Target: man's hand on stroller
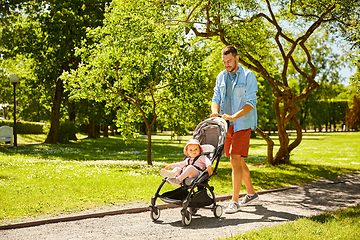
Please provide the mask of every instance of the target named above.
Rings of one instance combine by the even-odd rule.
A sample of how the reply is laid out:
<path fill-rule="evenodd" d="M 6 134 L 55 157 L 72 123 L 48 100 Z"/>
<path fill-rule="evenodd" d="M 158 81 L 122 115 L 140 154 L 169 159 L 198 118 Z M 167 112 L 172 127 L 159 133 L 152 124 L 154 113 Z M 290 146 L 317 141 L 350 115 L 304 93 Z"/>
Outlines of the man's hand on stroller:
<path fill-rule="evenodd" d="M 234 116 L 234 115 L 223 114 L 222 117 L 224 120 L 232 122 L 232 121 L 236 120 Z"/>
<path fill-rule="evenodd" d="M 212 117 L 219 117 L 222 116 L 218 113 L 213 113 L 209 116 Z"/>

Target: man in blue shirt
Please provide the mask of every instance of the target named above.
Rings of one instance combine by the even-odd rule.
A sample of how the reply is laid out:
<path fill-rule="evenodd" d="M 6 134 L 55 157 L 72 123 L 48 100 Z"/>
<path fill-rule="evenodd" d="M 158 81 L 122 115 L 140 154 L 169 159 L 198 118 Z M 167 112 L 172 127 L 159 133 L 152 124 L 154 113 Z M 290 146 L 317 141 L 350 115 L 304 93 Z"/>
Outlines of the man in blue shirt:
<path fill-rule="evenodd" d="M 257 113 L 256 106 L 257 98 L 256 94 L 258 90 L 257 81 L 253 72 L 243 67 L 238 63 L 239 59 L 236 48 L 232 46 L 227 46 L 221 51 L 223 63 L 226 70 L 220 72 L 217 78 L 211 105 L 212 112 L 211 117 L 216 117 L 221 115 L 224 120 L 229 120 L 230 124 L 225 143 L 225 155 L 230 158 L 232 169 L 232 177 L 233 193 L 232 200 L 224 213 L 233 213 L 239 211 L 241 206 L 245 206 L 257 200 L 259 196 L 255 191 L 251 181 L 250 172 L 244 160 L 248 155 L 251 130 L 256 128 L 257 122 Z M 239 204 L 239 194 L 242 182 L 243 180 L 248 194 L 243 199 Z"/>

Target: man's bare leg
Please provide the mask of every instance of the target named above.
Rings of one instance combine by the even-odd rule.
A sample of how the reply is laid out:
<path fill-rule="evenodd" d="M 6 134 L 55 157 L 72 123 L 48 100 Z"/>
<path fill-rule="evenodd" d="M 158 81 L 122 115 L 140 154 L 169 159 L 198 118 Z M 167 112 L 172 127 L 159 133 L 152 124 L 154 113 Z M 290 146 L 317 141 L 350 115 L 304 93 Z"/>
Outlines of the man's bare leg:
<path fill-rule="evenodd" d="M 232 201 L 238 202 L 239 195 L 241 187 L 242 182 L 243 180 L 248 194 L 255 194 L 255 191 L 251 181 L 250 173 L 249 169 L 246 164 L 243 157 L 240 155 L 231 154 L 230 159 L 232 167 L 232 176 L 233 192 Z"/>

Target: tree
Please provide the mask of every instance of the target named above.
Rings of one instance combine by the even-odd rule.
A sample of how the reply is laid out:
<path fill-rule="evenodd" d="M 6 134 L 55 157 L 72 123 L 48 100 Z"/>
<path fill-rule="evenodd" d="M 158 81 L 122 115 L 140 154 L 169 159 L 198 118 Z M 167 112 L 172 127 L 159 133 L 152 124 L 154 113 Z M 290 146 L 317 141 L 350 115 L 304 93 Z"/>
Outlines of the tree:
<path fill-rule="evenodd" d="M 9 1 L 2 5 L 0 9 L 0 14 L 3 25 L 1 29 L 1 37 L 0 41 L 4 47 L 2 54 L 7 58 L 15 57 L 20 54 L 27 58 L 33 60 L 32 67 L 36 75 L 35 82 L 32 86 L 33 92 L 41 92 L 53 96 L 52 100 L 51 119 L 51 127 L 45 142 L 50 143 L 56 143 L 58 140 L 59 120 L 61 116 L 61 105 L 64 95 L 63 81 L 59 77 L 63 71 L 75 68 L 80 60 L 74 56 L 75 48 L 80 46 L 81 41 L 85 36 L 85 29 L 88 27 L 95 27 L 101 25 L 105 7 L 106 0 L 76 0 L 64 1 L 60 0 L 50 1 L 20 0 L 18 1 Z"/>
<path fill-rule="evenodd" d="M 331 47 L 334 43 L 334 39 L 329 37 L 326 31 L 321 31 L 312 35 L 307 44 L 310 52 L 312 53 L 312 61 L 317 70 L 316 78 L 316 82 L 319 83 L 319 87 L 311 95 L 295 104 L 300 108 L 296 115 L 299 120 L 299 123 L 302 129 L 306 129 L 307 126 L 311 125 L 311 120 L 316 118 L 317 125 L 329 124 L 335 117 L 330 106 L 341 91 L 345 91 L 340 83 L 345 80 L 341 76 L 338 70 L 345 66 L 346 62 L 344 61 L 339 61 L 341 55 L 333 52 Z M 295 68 L 290 67 L 288 73 L 289 85 L 293 90 L 295 95 L 298 95 L 303 92 L 307 85 L 307 80 L 301 76 L 297 76 Z M 307 74 L 311 74 L 311 69 L 306 63 L 306 56 L 303 56 L 298 52 L 295 60 Z M 339 116 L 340 121 L 343 119 L 345 112 Z M 323 116 L 329 116 L 328 120 Z M 338 118 L 335 122 L 339 122 Z M 318 106 L 320 107 L 315 110 Z"/>
<path fill-rule="evenodd" d="M 11 103 L 6 109 L 8 117 L 13 115 L 13 87 L 9 80 L 9 75 L 16 73 L 21 81 L 16 86 L 16 101 L 18 106 L 17 111 L 17 118 L 20 120 L 37 121 L 41 121 L 48 118 L 48 110 L 49 104 L 43 103 L 50 99 L 45 95 L 40 86 L 34 87 L 36 82 L 33 69 L 32 71 L 32 59 L 26 59 L 23 55 L 18 55 L 14 58 L 0 58 L 0 69 L 2 69 L 0 76 L 1 85 L 0 94 L 0 103 Z"/>
<path fill-rule="evenodd" d="M 66 87 L 74 99 L 88 99 L 100 102 L 105 101 L 108 106 L 115 106 L 120 108 L 117 112 L 118 126 L 123 137 L 134 136 L 138 134 L 135 123 L 141 120 L 146 124 L 148 140 L 147 149 L 147 163 L 152 166 L 151 153 L 151 131 L 159 116 L 172 121 L 172 126 L 181 125 L 185 121 L 189 121 L 201 111 L 203 95 L 202 88 L 207 79 L 200 70 L 207 52 L 201 50 L 201 44 L 190 45 L 182 37 L 178 27 L 166 27 L 160 23 L 164 19 L 163 11 L 157 7 L 156 3 L 143 0 L 135 2 L 127 0 L 117 0 L 112 2 L 106 14 L 104 26 L 88 30 L 87 39 L 78 54 L 83 59 L 77 70 L 64 74 L 63 78 L 66 82 Z"/>
<path fill-rule="evenodd" d="M 186 32 L 192 31 L 197 37 L 218 37 L 226 45 L 232 45 L 237 46 L 241 64 L 247 68 L 262 75 L 269 83 L 275 96 L 274 107 L 277 123 L 280 146 L 274 158 L 273 153 L 274 142 L 261 130 L 256 130 L 268 143 L 268 162 L 272 164 L 288 163 L 290 158 L 290 152 L 299 145 L 302 139 L 302 131 L 295 114 L 300 110 L 297 103 L 309 96 L 319 85 L 316 81 L 317 70 L 313 62 L 312 55 L 306 43 L 312 34 L 316 32 L 322 25 L 327 24 L 332 27 L 337 28 L 336 22 L 342 25 L 347 24 L 346 17 L 355 10 L 359 4 L 352 1 L 327 1 L 323 0 L 317 1 L 312 0 L 302 1 L 285 0 L 273 1 L 268 0 L 264 1 L 232 1 L 228 0 L 224 1 L 212 0 L 207 1 L 191 0 L 179 1 L 170 8 L 174 17 L 168 20 L 169 23 L 177 23 L 185 25 Z M 307 80 L 306 86 L 302 92 L 296 95 L 289 85 L 288 73 L 290 65 L 296 70 L 297 74 Z M 306 65 L 311 69 L 308 73 L 296 60 L 295 50 L 300 51 L 302 55 L 306 56 Z M 285 128 L 290 122 L 297 131 L 297 138 L 291 143 Z M 281 54 L 281 61 L 274 61 L 273 56 Z"/>

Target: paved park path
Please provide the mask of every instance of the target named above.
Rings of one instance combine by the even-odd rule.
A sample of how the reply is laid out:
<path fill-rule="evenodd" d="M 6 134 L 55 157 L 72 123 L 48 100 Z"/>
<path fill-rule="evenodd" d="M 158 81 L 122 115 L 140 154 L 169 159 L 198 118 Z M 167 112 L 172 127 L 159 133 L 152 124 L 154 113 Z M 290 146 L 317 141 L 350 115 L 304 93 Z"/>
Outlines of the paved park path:
<path fill-rule="evenodd" d="M 222 237 L 231 236 L 251 230 L 295 220 L 302 217 L 307 217 L 325 212 L 360 204 L 360 174 L 347 174 L 338 178 L 321 180 L 308 184 L 293 187 L 283 191 L 275 191 L 261 194 L 259 203 L 245 207 L 241 211 L 234 214 L 223 214 L 221 218 L 215 218 L 211 210 L 205 209 L 200 209 L 197 216 L 193 216 L 190 226 L 184 227 L 181 222 L 180 208 L 162 209 L 159 221 L 153 222 L 150 218 L 149 211 L 129 214 L 123 214 L 65 222 L 47 224 L 31 227 L 4 230 L 0 230 L 0 239 L 52 239 L 162 239 L 217 239 Z M 225 208 L 229 201 L 218 203 Z"/>

